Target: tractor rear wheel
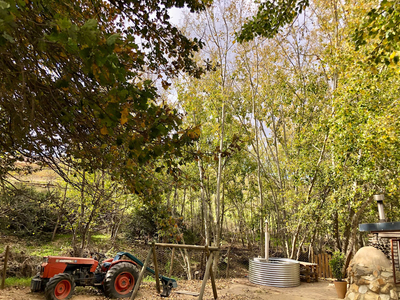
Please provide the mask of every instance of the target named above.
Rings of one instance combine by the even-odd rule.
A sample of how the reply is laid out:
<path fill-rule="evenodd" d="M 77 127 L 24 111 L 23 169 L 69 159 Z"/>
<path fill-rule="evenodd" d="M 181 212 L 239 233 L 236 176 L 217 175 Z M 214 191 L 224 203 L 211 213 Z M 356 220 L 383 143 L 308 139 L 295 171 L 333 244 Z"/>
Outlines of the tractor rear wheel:
<path fill-rule="evenodd" d="M 57 300 L 68 299 L 72 297 L 74 291 L 75 285 L 74 279 L 71 274 L 65 273 L 60 273 L 51 278 L 47 284 L 45 290 L 45 298 L 48 300 Z"/>
<path fill-rule="evenodd" d="M 123 298 L 130 297 L 132 293 L 136 283 L 138 279 L 138 273 L 135 266 L 131 263 L 127 262 L 121 262 L 111 267 L 106 274 L 104 282 L 104 292 L 107 297 L 112 298 Z"/>

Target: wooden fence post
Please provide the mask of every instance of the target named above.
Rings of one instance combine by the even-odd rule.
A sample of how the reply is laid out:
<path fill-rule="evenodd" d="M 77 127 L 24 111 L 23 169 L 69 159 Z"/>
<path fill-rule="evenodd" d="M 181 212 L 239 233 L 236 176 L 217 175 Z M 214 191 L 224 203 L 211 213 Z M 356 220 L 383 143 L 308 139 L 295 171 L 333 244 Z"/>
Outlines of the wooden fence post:
<path fill-rule="evenodd" d="M 172 276 L 173 264 L 174 262 L 175 248 L 172 248 L 172 252 L 170 264 L 170 268 L 168 277 L 171 277 Z"/>
<path fill-rule="evenodd" d="M 216 299 L 218 298 L 217 294 L 217 290 L 215 280 L 213 269 L 213 264 L 211 264 L 210 269 L 210 274 L 212 286 L 213 291 L 214 299 Z M 208 246 L 206 246 L 206 252 L 208 257 L 210 257 L 211 254 L 209 250 L 208 251 Z"/>
<path fill-rule="evenodd" d="M 147 257 L 146 258 L 145 262 L 139 275 L 139 277 L 135 285 L 135 287 L 130 298 L 130 300 L 136 299 L 135 298 L 138 292 L 139 288 L 140 285 L 149 262 L 151 254 L 152 254 L 153 250 L 152 248 L 148 253 Z"/>
<path fill-rule="evenodd" d="M 154 269 L 155 273 L 156 287 L 157 293 L 160 293 L 160 284 L 159 275 L 158 264 L 156 254 L 155 242 L 153 240 L 152 247 L 153 253 Z"/>
<path fill-rule="evenodd" d="M 320 269 L 321 273 L 321 277 L 324 278 L 325 278 L 325 265 L 323 257 L 323 256 L 321 253 L 318 255 L 321 267 Z"/>
<path fill-rule="evenodd" d="M 227 261 L 226 274 L 226 278 L 228 278 L 229 272 L 230 261 L 230 257 L 231 245 L 230 245 L 227 252 Z"/>
<path fill-rule="evenodd" d="M 328 254 L 326 253 L 324 253 L 325 263 L 325 270 L 326 268 L 325 274 L 325 278 L 329 278 L 329 269 L 328 258 Z"/>
<path fill-rule="evenodd" d="M 206 263 L 206 268 L 202 284 L 198 300 L 202 300 L 203 298 L 204 293 L 206 285 L 208 279 L 210 274 L 210 270 L 213 271 L 211 270 L 213 259 L 213 254 L 212 252 L 208 258 L 207 265 Z"/>
<path fill-rule="evenodd" d="M 1 285 L 1 289 L 4 289 L 5 287 L 5 281 L 6 277 L 7 265 L 9 253 L 9 247 L 7 244 L 5 252 L 5 257 L 3 269 L 3 273 Z"/>
<path fill-rule="evenodd" d="M 315 262 L 317 264 L 316 268 L 315 272 L 316 271 L 318 277 L 319 275 L 319 265 L 317 257 L 317 255 L 314 255 L 314 264 Z"/>

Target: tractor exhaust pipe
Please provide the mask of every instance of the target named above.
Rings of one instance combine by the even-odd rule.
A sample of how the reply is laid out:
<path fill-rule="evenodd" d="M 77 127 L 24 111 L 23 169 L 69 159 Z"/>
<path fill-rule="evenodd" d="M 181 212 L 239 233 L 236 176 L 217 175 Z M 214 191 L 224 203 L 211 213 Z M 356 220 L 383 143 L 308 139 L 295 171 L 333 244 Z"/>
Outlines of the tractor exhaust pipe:
<path fill-rule="evenodd" d="M 378 209 L 379 218 L 379 222 L 386 222 L 386 218 L 385 215 L 383 202 L 384 198 L 384 195 L 382 194 L 378 194 L 380 195 L 374 195 L 374 199 L 377 203 Z"/>

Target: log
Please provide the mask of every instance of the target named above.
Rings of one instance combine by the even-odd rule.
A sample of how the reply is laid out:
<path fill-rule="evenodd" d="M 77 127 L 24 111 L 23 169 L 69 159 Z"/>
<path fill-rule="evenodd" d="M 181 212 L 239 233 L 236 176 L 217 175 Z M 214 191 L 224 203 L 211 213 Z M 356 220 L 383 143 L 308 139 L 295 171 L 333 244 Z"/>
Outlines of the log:
<path fill-rule="evenodd" d="M 198 292 L 182 291 L 175 291 L 176 294 L 181 294 L 195 296 L 199 296 L 199 293 Z"/>

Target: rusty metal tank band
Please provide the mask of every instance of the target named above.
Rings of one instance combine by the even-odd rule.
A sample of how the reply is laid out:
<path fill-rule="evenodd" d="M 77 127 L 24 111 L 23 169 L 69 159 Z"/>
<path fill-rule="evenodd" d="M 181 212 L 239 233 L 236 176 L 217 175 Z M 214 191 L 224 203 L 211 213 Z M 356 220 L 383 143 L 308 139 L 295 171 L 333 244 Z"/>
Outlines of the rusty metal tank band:
<path fill-rule="evenodd" d="M 289 259 L 281 258 L 269 258 L 269 260 L 264 259 L 260 258 L 254 258 L 249 260 L 249 280 L 251 283 L 269 286 L 282 287 L 294 287 L 300 285 L 300 265 L 298 261 Z"/>

